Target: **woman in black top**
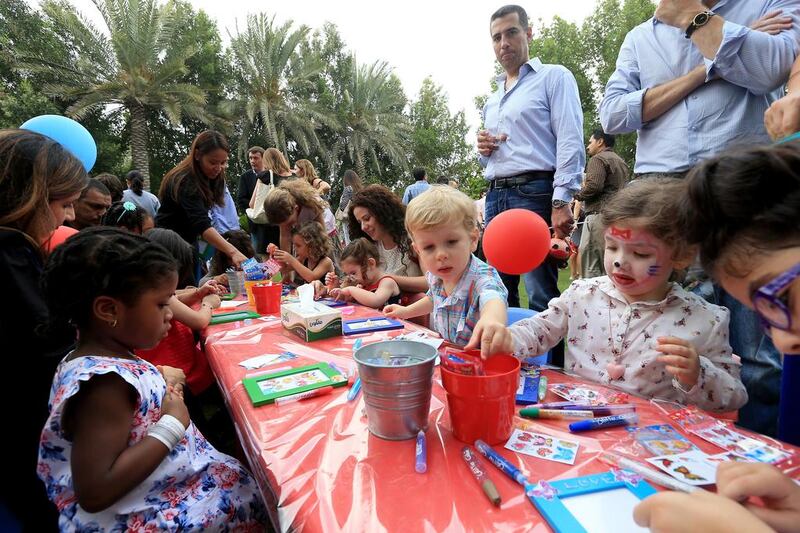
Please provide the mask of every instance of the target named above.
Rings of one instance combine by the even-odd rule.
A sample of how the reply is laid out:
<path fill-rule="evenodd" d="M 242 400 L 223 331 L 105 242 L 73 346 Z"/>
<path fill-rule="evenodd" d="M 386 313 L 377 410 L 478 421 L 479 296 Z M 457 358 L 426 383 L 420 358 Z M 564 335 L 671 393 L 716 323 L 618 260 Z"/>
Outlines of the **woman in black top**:
<path fill-rule="evenodd" d="M 161 205 L 156 218 L 156 226 L 173 230 L 189 243 L 196 247 L 197 238 L 201 237 L 212 246 L 226 254 L 237 267 L 247 258 L 222 237 L 212 226 L 209 211 L 213 204 L 220 206 L 224 205 L 225 172 L 230 151 L 227 139 L 219 132 L 208 130 L 199 134 L 193 141 L 190 152 L 184 160 L 166 174 L 161 184 L 159 194 Z"/>
<path fill-rule="evenodd" d="M 28 130 L 0 130 L 0 278 L 6 304 L 0 307 L 0 336 L 4 341 L 3 372 L 10 378 L 0 390 L 0 405 L 4 405 L 4 423 L 13 436 L 5 440 L 6 458 L 4 476 L 9 482 L 0 484 L 0 501 L 9 508 L 25 531 L 56 531 L 58 514 L 46 494 L 44 485 L 36 473 L 39 441 L 48 413 L 49 392 L 57 365 L 74 344 L 76 337 L 74 328 L 48 328 L 49 316 L 39 285 L 48 242 L 54 230 L 66 220 L 74 220 L 73 202 L 77 200 L 89 179 L 81 162 L 52 139 Z M 13 384 L 14 379 L 21 382 L 18 387 Z"/>

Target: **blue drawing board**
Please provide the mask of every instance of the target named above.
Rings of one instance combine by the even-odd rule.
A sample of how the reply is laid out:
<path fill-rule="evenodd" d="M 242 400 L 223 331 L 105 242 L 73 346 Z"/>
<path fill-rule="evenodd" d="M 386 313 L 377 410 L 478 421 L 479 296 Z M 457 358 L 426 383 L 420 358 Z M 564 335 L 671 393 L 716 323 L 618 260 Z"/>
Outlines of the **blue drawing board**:
<path fill-rule="evenodd" d="M 628 471 L 616 469 L 608 472 L 536 485 L 531 487 L 526 491 L 529 498 L 556 533 L 647 533 L 648 529 L 639 527 L 633 520 L 633 509 L 639 502 L 657 491 L 639 476 Z"/>
<path fill-rule="evenodd" d="M 343 322 L 342 330 L 344 335 L 349 335 L 380 331 L 399 329 L 403 329 L 404 325 L 400 322 L 396 320 L 380 316 L 363 319 L 350 320 Z"/>
<path fill-rule="evenodd" d="M 343 300 L 339 300 L 332 298 L 322 298 L 315 300 L 318 303 L 326 305 L 329 307 L 339 307 L 347 305 L 349 303 Z"/>

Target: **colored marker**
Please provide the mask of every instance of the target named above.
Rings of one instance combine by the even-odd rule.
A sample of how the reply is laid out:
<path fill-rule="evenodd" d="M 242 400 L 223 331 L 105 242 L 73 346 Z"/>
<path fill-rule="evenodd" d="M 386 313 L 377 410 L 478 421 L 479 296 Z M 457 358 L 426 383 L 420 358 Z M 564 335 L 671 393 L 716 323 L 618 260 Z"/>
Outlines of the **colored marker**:
<path fill-rule="evenodd" d="M 524 487 L 527 483 L 527 480 L 523 473 L 504 458 L 497 453 L 493 448 L 483 441 L 479 439 L 474 442 L 475 448 L 499 469 L 512 479 Z"/>
<path fill-rule="evenodd" d="M 484 493 L 487 497 L 495 506 L 499 507 L 501 503 L 501 498 L 497 489 L 493 482 L 487 476 L 478 457 L 470 450 L 469 446 L 462 447 L 462 456 L 474 478 L 478 481 Z"/>
<path fill-rule="evenodd" d="M 278 398 L 273 402 L 277 405 L 281 405 L 324 395 L 331 393 L 333 390 L 333 386 L 327 386 L 319 388 Z"/>
<path fill-rule="evenodd" d="M 416 472 L 422 474 L 427 471 L 427 462 L 426 439 L 425 434 L 421 429 L 417 434 L 415 450 L 415 468 Z"/>
<path fill-rule="evenodd" d="M 669 489 L 690 493 L 699 490 L 706 490 L 688 484 L 662 473 L 647 467 L 641 463 L 618 455 L 607 452 L 603 452 L 598 458 L 607 464 L 628 470 L 640 475 L 645 479 Z"/>
<path fill-rule="evenodd" d="M 538 387 L 538 400 L 541 401 L 545 398 L 547 391 L 547 386 L 548 380 L 546 376 L 540 375 Z"/>
<path fill-rule="evenodd" d="M 351 387 L 348 392 L 347 399 L 349 401 L 355 400 L 358 396 L 361 389 L 361 381 L 360 376 L 358 376 Z"/>
<path fill-rule="evenodd" d="M 625 413 L 623 414 L 583 420 L 569 424 L 569 430 L 572 432 L 579 432 L 609 427 L 622 426 L 634 424 L 638 422 L 638 415 L 635 413 Z"/>
<path fill-rule="evenodd" d="M 543 409 L 538 407 L 522 408 L 519 414 L 523 417 L 529 418 L 552 419 L 584 419 L 593 418 L 595 414 L 591 411 L 585 410 L 549 409 Z"/>

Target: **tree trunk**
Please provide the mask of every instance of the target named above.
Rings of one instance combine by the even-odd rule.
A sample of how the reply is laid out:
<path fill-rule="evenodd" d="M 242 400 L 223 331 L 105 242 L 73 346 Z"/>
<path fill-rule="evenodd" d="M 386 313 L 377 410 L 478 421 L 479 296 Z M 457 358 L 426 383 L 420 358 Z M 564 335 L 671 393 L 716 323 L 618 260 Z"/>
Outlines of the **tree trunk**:
<path fill-rule="evenodd" d="M 356 171 L 359 176 L 364 181 L 366 177 L 366 167 L 364 159 L 365 154 L 361 150 L 356 150 L 355 156 L 356 162 L 355 160 Z"/>
<path fill-rule="evenodd" d="M 144 106 L 139 101 L 130 101 L 127 104 L 131 117 L 131 146 L 132 152 L 133 168 L 141 172 L 144 178 L 144 189 L 150 191 L 149 163 L 149 155 L 147 149 L 148 134 L 146 115 Z"/>

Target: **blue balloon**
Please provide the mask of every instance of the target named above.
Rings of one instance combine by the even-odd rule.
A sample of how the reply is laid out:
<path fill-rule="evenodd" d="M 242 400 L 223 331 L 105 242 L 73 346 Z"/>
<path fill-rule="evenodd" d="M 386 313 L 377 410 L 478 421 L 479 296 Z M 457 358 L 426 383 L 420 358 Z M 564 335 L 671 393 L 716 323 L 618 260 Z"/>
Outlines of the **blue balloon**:
<path fill-rule="evenodd" d="M 85 169 L 88 173 L 95 164 L 97 157 L 97 146 L 89 131 L 73 119 L 57 115 L 42 115 L 30 119 L 20 126 L 20 128 L 36 132 L 51 138 L 60 144 L 82 162 Z"/>

